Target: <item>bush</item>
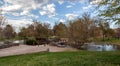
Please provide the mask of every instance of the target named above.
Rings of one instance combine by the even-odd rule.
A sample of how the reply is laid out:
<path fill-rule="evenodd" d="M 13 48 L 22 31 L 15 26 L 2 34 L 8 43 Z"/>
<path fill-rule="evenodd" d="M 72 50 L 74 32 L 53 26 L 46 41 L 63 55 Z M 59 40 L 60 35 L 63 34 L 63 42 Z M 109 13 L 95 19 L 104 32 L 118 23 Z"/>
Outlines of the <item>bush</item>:
<path fill-rule="evenodd" d="M 37 41 L 34 39 L 26 39 L 25 44 L 30 45 L 37 45 Z"/>
<path fill-rule="evenodd" d="M 7 40 L 3 42 L 5 43 L 3 44 L 11 44 L 13 42 L 9 40 Z"/>

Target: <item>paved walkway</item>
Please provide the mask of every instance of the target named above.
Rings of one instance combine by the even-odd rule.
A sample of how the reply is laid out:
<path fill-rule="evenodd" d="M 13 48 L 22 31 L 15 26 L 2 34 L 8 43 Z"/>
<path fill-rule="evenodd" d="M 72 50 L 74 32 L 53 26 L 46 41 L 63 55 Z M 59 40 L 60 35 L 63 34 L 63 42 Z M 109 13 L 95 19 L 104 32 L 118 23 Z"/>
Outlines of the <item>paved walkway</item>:
<path fill-rule="evenodd" d="M 50 52 L 56 52 L 69 51 L 77 51 L 77 49 L 71 48 L 70 47 L 68 48 L 69 47 L 63 48 L 52 46 L 47 45 L 47 46 L 42 45 L 38 46 L 34 46 L 22 45 L 18 45 L 20 46 L 9 47 L 11 48 L 0 49 L 0 57 L 5 56 L 16 55 L 30 53 L 39 52 L 46 51 L 49 47 Z"/>

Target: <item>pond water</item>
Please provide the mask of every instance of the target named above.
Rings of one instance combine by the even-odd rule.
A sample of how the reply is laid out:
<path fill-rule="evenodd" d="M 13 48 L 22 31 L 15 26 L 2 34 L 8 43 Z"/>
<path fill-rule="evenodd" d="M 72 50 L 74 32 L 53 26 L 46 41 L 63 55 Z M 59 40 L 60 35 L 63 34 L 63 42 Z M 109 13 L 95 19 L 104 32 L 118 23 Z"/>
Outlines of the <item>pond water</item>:
<path fill-rule="evenodd" d="M 90 51 L 113 51 L 120 50 L 120 45 L 116 45 L 106 44 L 103 45 L 99 44 L 85 44 L 87 45 L 83 45 L 82 48 L 82 49 Z"/>

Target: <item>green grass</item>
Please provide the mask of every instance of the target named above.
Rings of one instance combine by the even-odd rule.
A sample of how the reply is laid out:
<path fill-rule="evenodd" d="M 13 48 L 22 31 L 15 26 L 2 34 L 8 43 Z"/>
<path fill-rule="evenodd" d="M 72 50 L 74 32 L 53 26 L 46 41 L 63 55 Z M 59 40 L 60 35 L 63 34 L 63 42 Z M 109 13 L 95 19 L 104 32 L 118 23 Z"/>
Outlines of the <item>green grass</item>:
<path fill-rule="evenodd" d="M 120 39 L 110 38 L 109 40 L 105 40 L 105 42 L 107 42 L 115 44 L 119 44 L 120 46 Z"/>
<path fill-rule="evenodd" d="M 29 54 L 21 55 L 12 56 L 4 57 L 0 57 L 0 66 L 120 66 L 120 51 L 112 52 L 100 52 L 84 51 L 81 51 L 77 52 L 62 52 L 48 53 L 50 52 L 46 53 L 48 52 L 38 53 Z"/>
<path fill-rule="evenodd" d="M 114 38 L 108 38 L 110 39 L 106 38 L 103 40 L 102 38 L 100 39 L 93 40 L 96 42 L 107 43 L 120 45 L 120 39 Z"/>

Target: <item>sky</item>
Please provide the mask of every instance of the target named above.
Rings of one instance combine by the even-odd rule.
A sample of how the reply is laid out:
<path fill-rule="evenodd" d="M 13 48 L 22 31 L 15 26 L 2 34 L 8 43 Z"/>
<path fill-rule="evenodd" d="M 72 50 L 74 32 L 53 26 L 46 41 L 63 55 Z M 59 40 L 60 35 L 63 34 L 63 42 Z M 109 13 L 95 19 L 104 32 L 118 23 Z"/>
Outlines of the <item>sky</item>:
<path fill-rule="evenodd" d="M 89 0 L 0 0 L 0 10 L 2 10 L 2 14 L 7 18 L 7 22 L 13 26 L 17 28 L 24 27 L 22 26 L 27 26 L 28 24 L 32 24 L 33 19 L 34 20 L 37 20 L 43 23 L 51 23 L 49 24 L 54 25 L 56 21 L 57 22 L 62 22 L 64 23 L 69 20 L 69 21 L 71 20 L 75 20 L 77 18 L 81 17 L 82 14 L 86 12 L 92 13 L 92 16 L 95 16 L 95 12 L 96 12 L 94 8 L 96 3 L 97 3 L 101 0 L 90 0 L 90 2 L 87 1 Z"/>

